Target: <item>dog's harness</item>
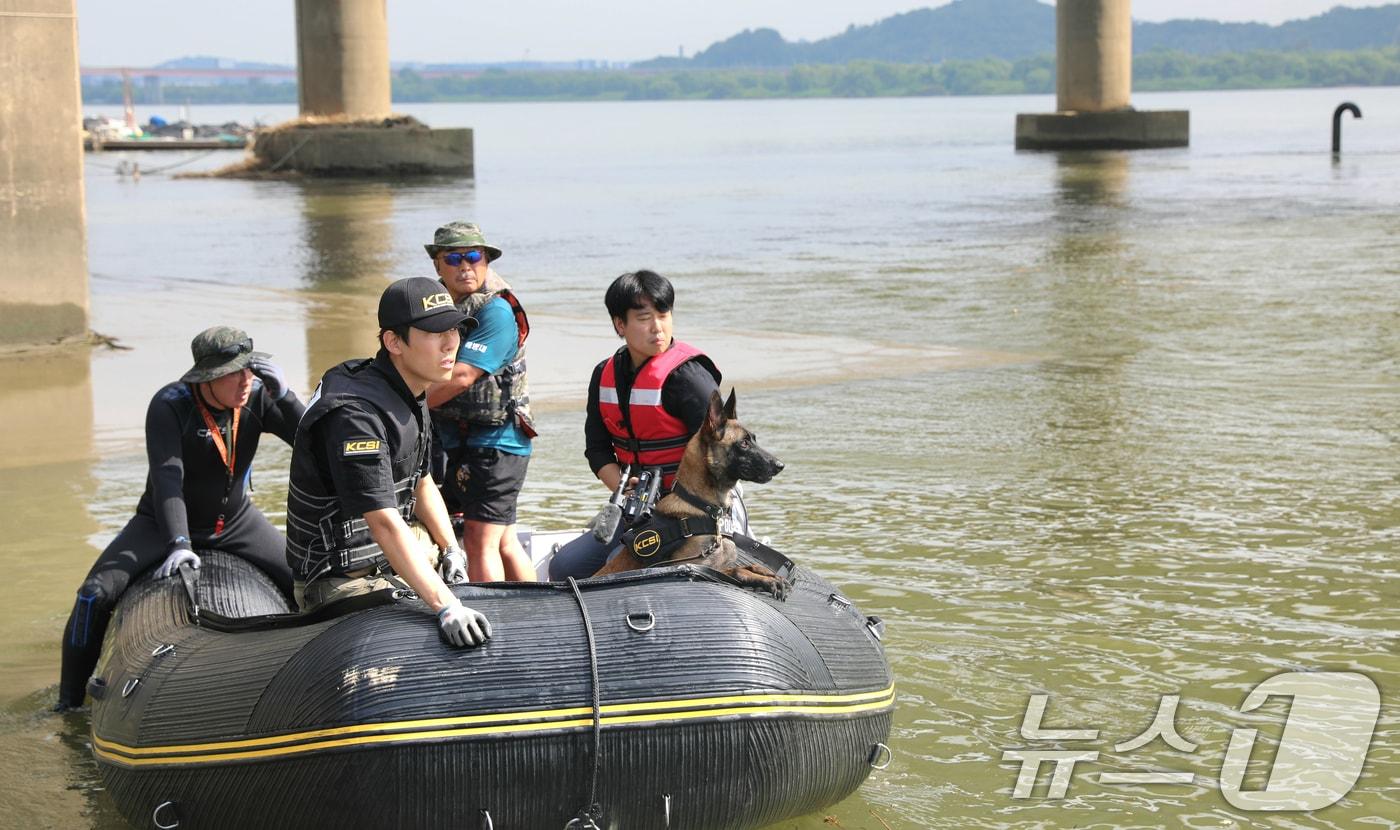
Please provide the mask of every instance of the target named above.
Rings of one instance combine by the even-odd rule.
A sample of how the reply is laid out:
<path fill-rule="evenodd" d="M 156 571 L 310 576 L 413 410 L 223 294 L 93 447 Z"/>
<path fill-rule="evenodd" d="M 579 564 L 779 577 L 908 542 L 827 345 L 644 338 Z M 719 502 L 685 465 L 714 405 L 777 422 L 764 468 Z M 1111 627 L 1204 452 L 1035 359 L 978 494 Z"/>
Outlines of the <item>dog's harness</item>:
<path fill-rule="evenodd" d="M 622 535 L 622 544 L 641 561 L 682 561 L 705 558 L 720 548 L 721 538 L 732 538 L 732 532 L 724 529 L 730 514 L 730 508 L 705 501 L 678 484 L 670 491 L 687 503 L 705 512 L 705 517 L 687 516 L 666 516 L 653 511 Z M 714 540 L 708 549 L 699 555 L 681 560 L 669 560 L 667 555 L 693 536 L 712 535 Z"/>

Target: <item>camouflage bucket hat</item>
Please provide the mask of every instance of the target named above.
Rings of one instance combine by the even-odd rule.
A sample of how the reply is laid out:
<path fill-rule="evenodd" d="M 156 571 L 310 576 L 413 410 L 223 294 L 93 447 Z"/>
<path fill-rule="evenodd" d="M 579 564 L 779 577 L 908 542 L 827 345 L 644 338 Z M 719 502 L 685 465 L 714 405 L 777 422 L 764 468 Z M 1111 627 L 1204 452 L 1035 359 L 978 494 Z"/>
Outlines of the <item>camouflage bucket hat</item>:
<path fill-rule="evenodd" d="M 195 363 L 179 380 L 185 383 L 204 383 L 246 368 L 253 357 L 270 357 L 266 354 L 253 351 L 253 341 L 243 330 L 227 326 L 214 326 L 196 335 L 191 342 L 191 350 Z"/>
<path fill-rule="evenodd" d="M 502 255 L 502 250 L 487 243 L 479 226 L 473 223 L 459 221 L 450 223 L 438 228 L 434 234 L 434 242 L 424 246 L 430 257 L 435 258 L 439 251 L 448 248 L 461 248 L 482 247 L 487 253 L 487 261 L 492 262 Z"/>

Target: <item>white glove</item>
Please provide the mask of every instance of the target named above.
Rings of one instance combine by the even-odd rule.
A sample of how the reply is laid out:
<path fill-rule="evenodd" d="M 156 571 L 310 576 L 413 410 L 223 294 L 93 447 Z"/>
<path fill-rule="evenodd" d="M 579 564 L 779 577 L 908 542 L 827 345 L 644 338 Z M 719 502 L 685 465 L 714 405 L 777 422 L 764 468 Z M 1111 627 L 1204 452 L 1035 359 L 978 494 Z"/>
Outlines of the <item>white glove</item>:
<path fill-rule="evenodd" d="M 438 616 L 441 633 L 450 644 L 459 647 L 475 647 L 491 637 L 491 626 L 486 617 L 479 612 L 464 606 L 457 600 L 438 611 Z"/>
<path fill-rule="evenodd" d="M 164 579 L 176 574 L 181 566 L 188 563 L 192 568 L 196 569 L 200 568 L 200 557 L 188 548 L 178 547 L 171 552 L 157 570 L 155 574 L 157 579 Z"/>
<path fill-rule="evenodd" d="M 279 400 L 290 391 L 284 376 L 280 368 L 265 357 L 257 356 L 250 359 L 248 367 L 263 383 L 270 397 L 274 400 Z"/>
<path fill-rule="evenodd" d="M 468 575 L 466 555 L 462 548 L 454 544 L 450 544 L 441 552 L 438 562 L 438 572 L 445 583 L 449 585 L 464 583 L 468 581 Z"/>

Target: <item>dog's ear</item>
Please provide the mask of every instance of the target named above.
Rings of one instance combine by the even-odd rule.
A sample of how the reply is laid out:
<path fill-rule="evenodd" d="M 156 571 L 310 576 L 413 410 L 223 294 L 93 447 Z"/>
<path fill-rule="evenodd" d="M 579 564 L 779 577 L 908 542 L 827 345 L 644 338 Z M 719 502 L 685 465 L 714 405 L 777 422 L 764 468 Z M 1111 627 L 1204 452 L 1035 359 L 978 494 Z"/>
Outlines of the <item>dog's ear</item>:
<path fill-rule="evenodd" d="M 736 419 L 736 391 L 732 388 L 727 401 L 724 406 L 724 416 L 726 420 Z"/>
<path fill-rule="evenodd" d="M 704 426 L 705 430 L 712 433 L 717 433 L 722 430 L 725 422 L 725 417 L 722 399 L 717 388 L 711 394 Z"/>

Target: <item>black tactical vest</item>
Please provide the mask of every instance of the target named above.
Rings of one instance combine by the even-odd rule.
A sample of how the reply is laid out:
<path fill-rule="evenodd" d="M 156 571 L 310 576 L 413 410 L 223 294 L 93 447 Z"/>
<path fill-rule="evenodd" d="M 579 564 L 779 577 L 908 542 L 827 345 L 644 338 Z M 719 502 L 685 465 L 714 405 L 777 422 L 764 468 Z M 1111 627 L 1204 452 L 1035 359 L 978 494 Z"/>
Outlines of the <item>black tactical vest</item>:
<path fill-rule="evenodd" d="M 318 464 L 313 427 L 330 411 L 352 401 L 369 403 L 377 412 L 387 434 L 397 508 L 407 523 L 413 518 L 416 488 L 430 440 L 425 403 L 406 400 L 375 367 L 373 359 L 357 359 L 339 365 L 326 372 L 298 426 L 291 467 L 287 513 L 287 559 L 297 579 L 308 582 L 327 573 L 342 574 L 385 563 L 384 554 L 372 538 L 362 516 L 345 516 L 334 490 L 327 465 L 339 463 L 340 456 L 333 455 Z"/>

